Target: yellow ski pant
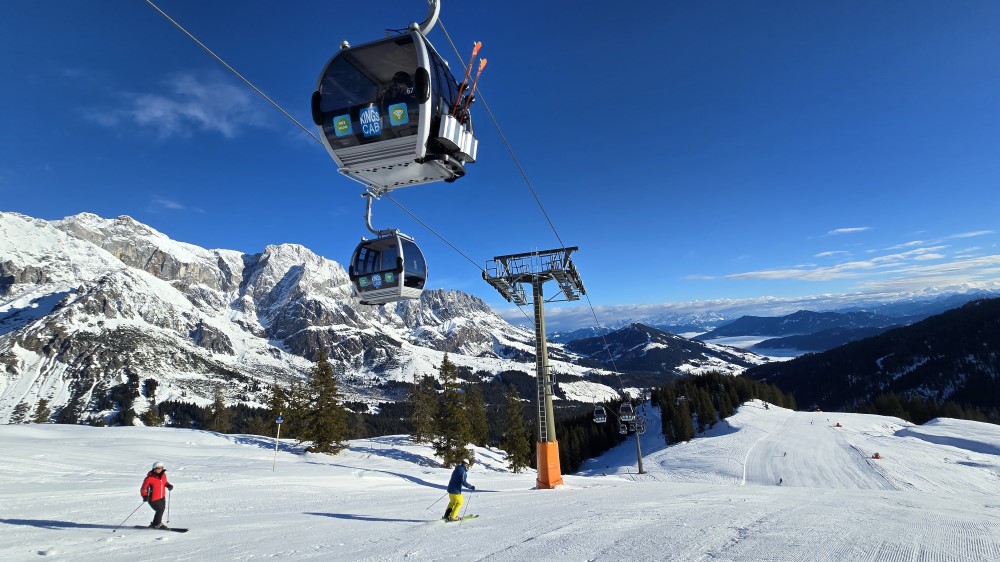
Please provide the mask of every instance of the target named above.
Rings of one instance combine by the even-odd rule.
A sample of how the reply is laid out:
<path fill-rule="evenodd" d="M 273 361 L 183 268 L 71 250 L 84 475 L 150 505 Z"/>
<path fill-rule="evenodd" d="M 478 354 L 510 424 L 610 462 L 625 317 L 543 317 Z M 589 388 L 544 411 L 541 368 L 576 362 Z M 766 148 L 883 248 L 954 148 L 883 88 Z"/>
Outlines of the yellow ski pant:
<path fill-rule="evenodd" d="M 464 501 L 463 497 L 461 493 L 457 494 L 448 494 L 450 500 L 448 506 L 451 520 L 455 520 L 459 518 L 459 512 Z"/>

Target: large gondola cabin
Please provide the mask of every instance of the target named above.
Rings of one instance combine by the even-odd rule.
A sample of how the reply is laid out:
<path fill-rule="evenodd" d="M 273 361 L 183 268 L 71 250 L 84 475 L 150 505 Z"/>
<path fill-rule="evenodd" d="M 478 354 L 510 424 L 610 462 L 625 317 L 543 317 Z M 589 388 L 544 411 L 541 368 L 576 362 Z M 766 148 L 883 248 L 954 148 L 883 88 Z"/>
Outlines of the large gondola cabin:
<path fill-rule="evenodd" d="M 452 181 L 465 175 L 465 165 L 476 161 L 477 144 L 466 102 L 459 98 L 458 84 L 445 62 L 414 23 L 406 33 L 352 47 L 345 44 L 323 69 L 312 99 L 313 120 L 321 130 L 323 142 L 342 173 L 366 185 L 377 195 L 397 188 L 437 181 Z"/>

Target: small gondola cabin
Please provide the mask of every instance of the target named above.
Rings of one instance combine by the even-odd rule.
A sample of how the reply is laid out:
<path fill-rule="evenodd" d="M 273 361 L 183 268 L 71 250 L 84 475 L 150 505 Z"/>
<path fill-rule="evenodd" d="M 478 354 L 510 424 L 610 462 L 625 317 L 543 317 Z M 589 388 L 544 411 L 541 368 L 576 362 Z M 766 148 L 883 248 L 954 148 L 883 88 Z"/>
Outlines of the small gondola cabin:
<path fill-rule="evenodd" d="M 595 423 L 605 423 L 607 419 L 607 415 L 604 406 L 597 406 L 594 410 L 593 416 Z"/>
<path fill-rule="evenodd" d="M 312 98 L 312 113 L 314 121 L 321 131 L 323 142 L 342 173 L 381 193 L 402 187 L 438 181 L 453 181 L 465 174 L 465 165 L 476 161 L 477 144 L 467 106 L 458 96 L 458 84 L 445 62 L 416 27 L 402 34 L 353 47 L 345 45 L 324 67 Z"/>
<path fill-rule="evenodd" d="M 626 422 L 633 422 L 636 418 L 634 410 L 631 404 L 627 403 L 623 403 L 620 407 L 619 412 L 619 417 L 621 421 Z"/>
<path fill-rule="evenodd" d="M 370 240 L 363 240 L 356 249 L 352 257 L 348 272 L 354 288 L 354 292 L 361 300 L 361 304 L 378 305 L 408 299 L 418 299 L 423 289 L 427 275 L 427 269 L 423 254 L 411 238 L 401 233 L 393 232 L 387 235 Z"/>

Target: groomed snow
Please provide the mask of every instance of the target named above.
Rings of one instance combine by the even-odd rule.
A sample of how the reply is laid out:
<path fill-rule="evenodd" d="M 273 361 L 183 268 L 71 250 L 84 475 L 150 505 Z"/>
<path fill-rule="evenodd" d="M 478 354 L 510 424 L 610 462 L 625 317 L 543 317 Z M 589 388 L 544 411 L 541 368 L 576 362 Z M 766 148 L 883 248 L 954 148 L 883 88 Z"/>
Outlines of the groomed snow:
<path fill-rule="evenodd" d="M 754 401 L 694 441 L 664 448 L 656 410 L 647 411 L 650 430 L 641 441 L 645 474 L 637 475 L 636 444 L 632 438 L 602 457 L 588 461 L 578 475 L 564 475 L 565 485 L 555 490 L 534 490 L 534 472 L 513 474 L 505 470 L 501 452 L 482 449 L 468 479 L 478 490 L 465 493 L 467 510 L 482 517 L 459 524 L 438 521 L 448 500 L 442 499 L 450 470 L 439 466 L 428 448 L 399 435 L 354 441 L 338 456 L 299 454 L 291 442 L 282 442 L 275 459 L 273 438 L 163 428 L 9 425 L 0 427 L 0 560 L 99 560 L 104 561 L 183 560 L 557 560 L 978 561 L 1000 559 L 1000 426 L 942 418 L 917 427 L 897 419 L 870 415 L 793 412 Z M 187 534 L 132 529 L 151 520 L 151 510 L 140 502 L 138 484 L 154 460 L 165 461 L 172 484 L 170 525 L 192 528 Z M 138 507 L 124 527 L 115 528 Z"/>

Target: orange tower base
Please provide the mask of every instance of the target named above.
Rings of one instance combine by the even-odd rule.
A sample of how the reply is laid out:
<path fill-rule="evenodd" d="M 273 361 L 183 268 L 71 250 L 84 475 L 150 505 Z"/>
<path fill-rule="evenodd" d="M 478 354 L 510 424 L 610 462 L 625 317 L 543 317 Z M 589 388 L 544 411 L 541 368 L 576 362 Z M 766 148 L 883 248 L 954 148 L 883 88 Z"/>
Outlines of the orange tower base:
<path fill-rule="evenodd" d="M 536 484 L 539 489 L 551 489 L 563 484 L 563 480 L 561 476 L 559 456 L 558 443 L 554 441 L 550 442 L 537 442 L 537 475 Z"/>

